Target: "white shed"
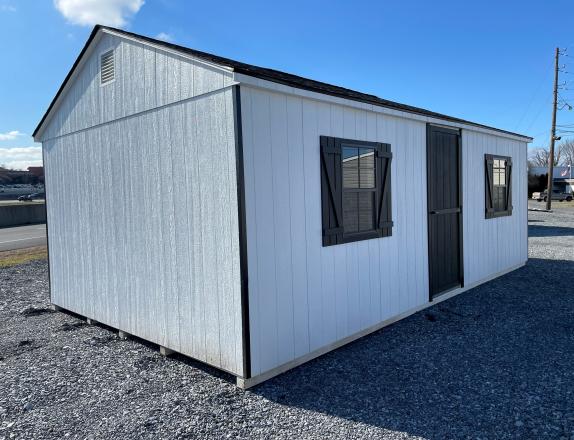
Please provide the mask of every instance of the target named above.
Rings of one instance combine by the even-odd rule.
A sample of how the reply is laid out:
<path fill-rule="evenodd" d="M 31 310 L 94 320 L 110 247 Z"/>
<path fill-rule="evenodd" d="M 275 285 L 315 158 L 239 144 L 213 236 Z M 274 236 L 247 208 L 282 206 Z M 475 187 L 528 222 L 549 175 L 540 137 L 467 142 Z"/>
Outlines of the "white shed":
<path fill-rule="evenodd" d="M 527 149 L 528 137 L 270 69 L 260 68 L 112 28 L 97 25 L 35 132 L 34 138 L 43 144 L 47 201 L 51 301 L 54 305 L 160 345 L 164 352 L 176 351 L 234 374 L 242 387 L 249 387 L 415 312 L 524 265 L 527 259 Z"/>

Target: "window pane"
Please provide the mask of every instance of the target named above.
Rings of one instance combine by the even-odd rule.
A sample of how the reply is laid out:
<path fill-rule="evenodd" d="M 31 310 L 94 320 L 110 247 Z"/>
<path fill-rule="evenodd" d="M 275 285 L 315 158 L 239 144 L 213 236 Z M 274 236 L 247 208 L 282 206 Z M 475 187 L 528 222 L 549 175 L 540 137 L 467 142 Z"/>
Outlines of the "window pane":
<path fill-rule="evenodd" d="M 494 187 L 493 196 L 493 206 L 496 212 L 497 211 L 504 211 L 506 207 L 506 188 L 503 186 L 499 186 L 495 188 Z"/>
<path fill-rule="evenodd" d="M 359 188 L 359 169 L 358 171 L 359 163 L 359 149 L 355 148 L 343 147 L 343 188 Z"/>
<path fill-rule="evenodd" d="M 375 171 L 374 169 L 370 169 L 360 168 L 359 172 L 360 174 L 360 188 L 374 188 L 375 186 Z"/>
<path fill-rule="evenodd" d="M 360 167 L 367 168 L 374 168 L 374 149 L 368 148 L 361 148 L 360 151 Z"/>
<path fill-rule="evenodd" d="M 361 148 L 359 151 L 360 155 L 359 164 L 360 169 L 359 172 L 360 177 L 359 184 L 360 188 L 375 188 L 375 166 L 374 149 L 368 148 Z"/>
<path fill-rule="evenodd" d="M 358 225 L 359 231 L 366 231 L 374 229 L 373 226 L 373 221 L 374 217 L 373 212 L 373 200 L 374 194 L 371 192 L 362 192 L 357 194 L 358 196 Z"/>
<path fill-rule="evenodd" d="M 350 147 L 343 147 L 343 161 L 347 163 L 347 159 L 354 161 L 353 163 L 357 164 L 358 167 L 358 160 L 357 162 L 359 151 L 358 153 L 358 148 Z"/>
<path fill-rule="evenodd" d="M 349 168 L 343 167 L 343 187 L 346 188 L 359 188 L 359 182 L 358 169 L 353 168 Z"/>
<path fill-rule="evenodd" d="M 359 225 L 358 224 L 358 218 L 357 214 L 358 206 L 358 200 L 356 192 L 352 192 L 348 193 L 343 193 L 343 220 L 344 232 L 347 233 L 358 232 Z"/>

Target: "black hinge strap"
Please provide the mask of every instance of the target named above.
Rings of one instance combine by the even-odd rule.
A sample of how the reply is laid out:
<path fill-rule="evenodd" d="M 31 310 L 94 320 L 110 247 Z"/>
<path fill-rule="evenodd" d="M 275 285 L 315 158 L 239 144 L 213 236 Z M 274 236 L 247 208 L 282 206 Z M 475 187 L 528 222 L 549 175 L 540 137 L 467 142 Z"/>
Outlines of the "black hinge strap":
<path fill-rule="evenodd" d="M 342 225 L 339 203 L 335 199 L 335 187 L 328 169 L 326 162 L 327 156 L 326 148 L 322 148 L 322 163 L 326 177 L 329 188 L 330 197 L 335 214 L 335 217 L 337 225 Z M 334 154 L 339 154 L 336 150 Z"/>
<path fill-rule="evenodd" d="M 386 201 L 389 186 L 390 174 L 390 166 L 392 159 L 392 154 L 391 157 L 387 158 L 385 165 L 385 169 L 383 175 L 383 182 L 381 198 L 378 209 L 378 213 L 377 224 L 379 228 L 383 227 L 385 226 L 381 226 L 382 214 L 382 209 Z"/>
<path fill-rule="evenodd" d="M 511 188 L 512 168 L 511 164 L 506 166 L 507 172 L 506 193 L 506 210 L 513 209 L 510 205 L 511 201 L 510 202 Z"/>

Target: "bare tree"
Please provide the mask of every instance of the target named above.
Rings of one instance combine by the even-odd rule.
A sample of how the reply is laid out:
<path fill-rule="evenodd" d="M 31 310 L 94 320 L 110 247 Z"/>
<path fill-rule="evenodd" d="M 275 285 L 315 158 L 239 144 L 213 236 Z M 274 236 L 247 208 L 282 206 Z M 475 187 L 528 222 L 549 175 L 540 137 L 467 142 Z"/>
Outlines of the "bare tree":
<path fill-rule="evenodd" d="M 563 165 L 570 165 L 574 166 L 574 139 L 568 139 L 561 143 L 558 148 L 561 155 L 562 160 L 560 164 Z"/>
<path fill-rule="evenodd" d="M 533 155 L 529 159 L 531 166 L 536 167 L 547 167 L 549 162 L 549 150 L 545 148 L 538 148 Z M 561 151 L 558 147 L 555 152 L 554 159 L 554 166 L 556 166 L 560 163 L 561 157 Z"/>

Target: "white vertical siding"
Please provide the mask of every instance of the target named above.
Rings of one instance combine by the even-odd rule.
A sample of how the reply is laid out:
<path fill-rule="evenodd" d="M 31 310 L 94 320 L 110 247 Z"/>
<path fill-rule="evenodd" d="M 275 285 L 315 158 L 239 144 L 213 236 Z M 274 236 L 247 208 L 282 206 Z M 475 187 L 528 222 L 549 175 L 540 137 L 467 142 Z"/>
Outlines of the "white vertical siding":
<path fill-rule="evenodd" d="M 246 193 L 246 212 L 248 247 L 250 321 L 252 374 L 256 375 L 346 337 L 428 300 L 426 201 L 426 126 L 422 122 L 403 120 L 349 107 L 241 86 Z M 393 153 L 392 190 L 394 229 L 391 237 L 322 248 L 319 135 L 325 135 L 391 143 Z"/>
<path fill-rule="evenodd" d="M 491 135 L 464 130 L 462 139 L 463 153 L 463 188 L 464 200 L 463 213 L 465 283 L 472 284 L 514 266 L 524 263 L 527 259 L 527 189 L 526 184 L 527 162 L 527 147 L 525 143 Z M 510 156 L 513 162 L 512 177 L 512 193 L 513 211 L 512 216 L 508 216 L 490 219 L 485 219 L 485 171 L 484 154 Z"/>
<path fill-rule="evenodd" d="M 243 376 L 241 300 L 235 156 L 231 73 L 139 43 L 105 34 L 75 79 L 43 134 L 48 200 L 52 299 L 55 304 Z M 275 85 L 269 90 L 241 85 L 252 375 L 261 374 L 428 302 L 428 278 L 426 180 L 426 118 L 379 111 L 374 106 Z M 465 284 L 473 284 L 524 262 L 527 258 L 526 189 L 526 146 L 524 142 L 464 129 L 463 134 L 463 211 Z M 319 135 L 390 143 L 393 153 L 392 174 L 393 236 L 327 247 L 322 247 Z M 513 216 L 488 220 L 484 219 L 484 153 L 513 157 Z M 99 55 L 110 48 L 115 48 L 116 81 L 101 87 L 99 81 Z"/>
<path fill-rule="evenodd" d="M 391 318 L 428 303 L 428 268 L 426 168 L 426 125 L 424 121 L 397 117 L 328 100 L 322 101 L 303 96 L 241 85 L 245 167 L 252 375 L 258 375 Z M 523 263 L 527 259 L 526 222 L 526 143 L 483 133 L 462 130 L 464 256 L 465 284 L 471 285 Z M 319 135 L 391 143 L 393 155 L 392 174 L 393 236 L 322 248 Z M 513 216 L 488 220 L 484 218 L 484 153 L 513 156 Z"/>
<path fill-rule="evenodd" d="M 124 117 L 214 91 L 222 88 L 232 83 L 232 73 L 206 64 L 134 41 L 104 33 L 96 45 L 91 55 L 79 71 L 69 90 L 62 97 L 61 104 L 48 124 L 42 136 L 43 140 L 71 133 Z M 115 80 L 105 85 L 100 85 L 99 69 L 100 55 L 110 49 L 114 49 L 115 65 Z"/>
<path fill-rule="evenodd" d="M 48 205 L 52 300 L 55 304 L 237 374 L 243 375 L 241 307 L 234 127 L 232 90 L 228 88 L 211 94 L 44 142 Z"/>

